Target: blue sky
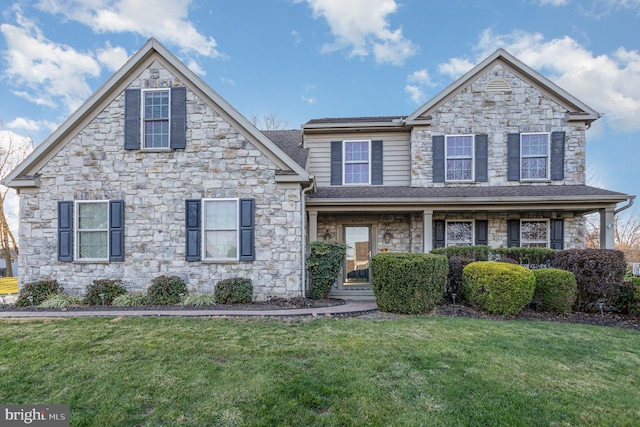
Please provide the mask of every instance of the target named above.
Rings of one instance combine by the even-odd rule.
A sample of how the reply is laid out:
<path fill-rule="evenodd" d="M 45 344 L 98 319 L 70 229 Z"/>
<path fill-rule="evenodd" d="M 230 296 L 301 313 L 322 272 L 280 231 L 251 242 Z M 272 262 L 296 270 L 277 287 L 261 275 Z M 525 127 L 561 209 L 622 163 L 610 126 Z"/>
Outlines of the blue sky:
<path fill-rule="evenodd" d="M 640 193 L 640 0 L 432 0 L 153 0 L 2 0 L 2 20 L 0 26 L 0 139 L 30 137 L 38 144 L 152 36 L 157 38 L 248 119 L 275 113 L 293 129 L 313 118 L 353 116 L 408 115 L 500 46 L 603 114 L 587 133 L 587 165 L 591 184 L 630 194 Z"/>

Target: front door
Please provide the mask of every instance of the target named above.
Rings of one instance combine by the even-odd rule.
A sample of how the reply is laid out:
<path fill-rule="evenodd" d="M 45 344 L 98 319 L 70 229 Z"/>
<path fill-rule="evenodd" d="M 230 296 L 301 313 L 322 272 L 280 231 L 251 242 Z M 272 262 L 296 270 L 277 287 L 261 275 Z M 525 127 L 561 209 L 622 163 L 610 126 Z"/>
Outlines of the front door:
<path fill-rule="evenodd" d="M 344 227 L 344 233 L 345 243 L 347 247 L 345 263 L 345 276 L 344 281 L 345 285 L 370 284 L 371 237 L 371 226 L 350 226 L 348 225 Z"/>

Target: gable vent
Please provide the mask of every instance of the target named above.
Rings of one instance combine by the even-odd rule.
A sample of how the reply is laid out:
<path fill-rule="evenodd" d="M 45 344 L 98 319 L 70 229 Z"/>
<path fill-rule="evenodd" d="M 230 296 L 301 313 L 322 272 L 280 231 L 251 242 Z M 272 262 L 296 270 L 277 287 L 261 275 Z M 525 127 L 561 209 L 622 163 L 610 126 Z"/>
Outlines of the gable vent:
<path fill-rule="evenodd" d="M 494 79 L 487 83 L 485 90 L 487 92 L 504 92 L 511 91 L 511 88 L 509 84 L 506 80 L 502 79 Z"/>

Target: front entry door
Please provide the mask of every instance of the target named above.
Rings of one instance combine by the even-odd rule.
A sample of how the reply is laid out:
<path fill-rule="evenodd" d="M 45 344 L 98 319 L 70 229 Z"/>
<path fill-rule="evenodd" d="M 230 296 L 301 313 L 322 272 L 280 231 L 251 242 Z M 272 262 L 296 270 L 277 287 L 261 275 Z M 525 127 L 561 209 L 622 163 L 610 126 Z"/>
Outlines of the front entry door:
<path fill-rule="evenodd" d="M 345 285 L 369 284 L 371 282 L 370 277 L 371 239 L 371 226 L 345 226 L 344 231 L 345 243 L 347 247 L 345 263 L 345 276 L 344 281 Z"/>

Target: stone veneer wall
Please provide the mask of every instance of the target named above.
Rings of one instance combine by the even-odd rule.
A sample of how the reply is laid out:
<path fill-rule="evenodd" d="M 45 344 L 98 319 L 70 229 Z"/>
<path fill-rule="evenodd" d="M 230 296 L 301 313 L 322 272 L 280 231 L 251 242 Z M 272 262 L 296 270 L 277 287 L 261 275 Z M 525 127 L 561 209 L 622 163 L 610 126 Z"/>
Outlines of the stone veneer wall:
<path fill-rule="evenodd" d="M 521 79 L 500 64 L 496 65 L 460 91 L 431 113 L 431 127 L 415 127 L 412 133 L 411 152 L 411 187 L 454 186 L 466 186 L 470 185 L 487 186 L 520 185 L 520 182 L 507 181 L 507 134 L 515 132 L 543 132 L 566 131 L 565 154 L 565 179 L 561 181 L 549 181 L 553 185 L 572 185 L 585 183 L 585 151 L 586 145 L 584 124 L 569 124 L 566 120 L 566 110 L 551 100 L 537 89 Z M 471 134 L 484 134 L 488 134 L 489 148 L 488 181 L 474 184 L 464 183 L 432 183 L 432 135 Z M 487 83 L 495 79 L 505 80 L 512 87 L 509 92 L 498 92 L 484 91 Z"/>
<path fill-rule="evenodd" d="M 276 166 L 228 122 L 188 88 L 187 93 L 187 148 L 183 150 L 148 151 L 144 150 L 123 150 L 124 93 L 120 93 L 103 111 L 61 149 L 40 171 L 41 185 L 37 192 L 23 192 L 20 197 L 20 284 L 47 278 L 57 279 L 69 293 L 81 294 L 94 279 L 122 279 L 125 286 L 132 291 L 145 291 L 154 277 L 164 274 L 183 277 L 192 293 L 213 292 L 216 281 L 226 278 L 239 277 L 252 279 L 256 300 L 272 296 L 300 297 L 302 277 L 302 206 L 300 185 L 294 184 L 277 184 L 275 180 Z M 225 263 L 185 262 L 185 199 L 255 197 L 255 232 L 256 260 L 252 262 Z M 125 261 L 109 263 L 57 262 L 57 202 L 64 200 L 110 200 L 125 201 Z M 155 62 L 137 78 L 130 87 L 160 87 L 183 86 L 181 82 Z"/>

